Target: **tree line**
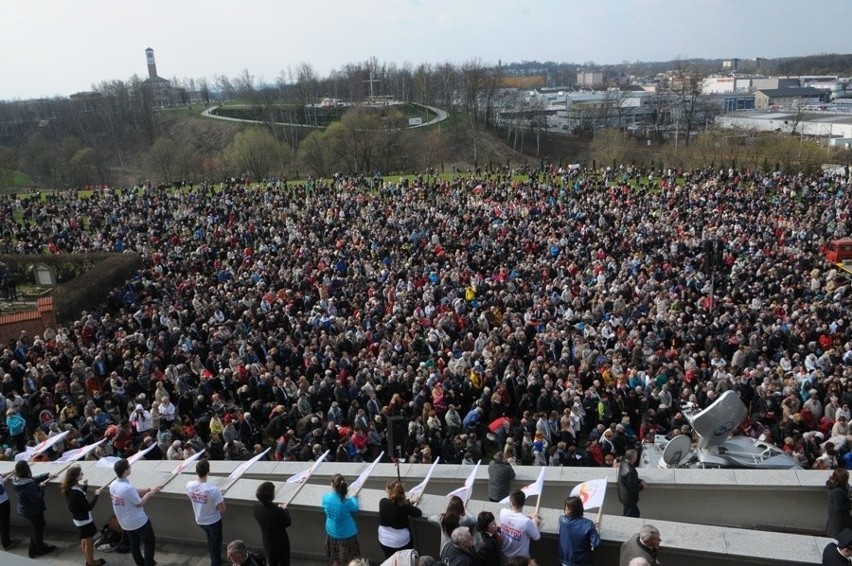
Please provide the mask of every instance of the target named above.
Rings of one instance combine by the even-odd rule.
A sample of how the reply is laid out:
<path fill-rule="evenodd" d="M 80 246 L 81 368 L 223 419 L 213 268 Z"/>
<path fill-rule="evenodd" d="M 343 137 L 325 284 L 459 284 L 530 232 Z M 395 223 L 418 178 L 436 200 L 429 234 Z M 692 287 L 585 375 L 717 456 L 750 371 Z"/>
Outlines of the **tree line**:
<path fill-rule="evenodd" d="M 499 70 L 474 59 L 461 65 L 443 64 L 400 65 L 372 60 L 346 65 L 322 78 L 308 62 L 282 72 L 273 83 L 261 83 L 246 70 L 236 77 L 218 76 L 211 79 L 172 79 L 173 92 L 178 96 L 165 104 L 151 85 L 136 75 L 126 81 L 112 80 L 93 85 L 91 92 L 46 99 L 0 102 L 0 176 L 21 169 L 46 186 L 79 186 L 128 182 L 153 176 L 163 183 L 176 179 L 197 180 L 221 174 L 247 174 L 257 177 L 300 173 L 322 175 L 337 171 L 356 172 L 424 165 L 438 157 L 439 139 L 461 132 L 445 132 L 439 136 L 405 134 L 393 112 L 371 112 L 357 107 L 329 129 L 317 130 L 292 125 L 306 123 L 307 108 L 327 97 L 359 103 L 373 96 L 413 102 L 461 113 L 468 127 L 479 130 L 493 123 L 488 103 L 499 85 Z M 182 108 L 221 104 L 238 101 L 259 109 L 264 127 L 259 130 L 190 117 Z M 425 159 L 414 145 L 428 145 Z"/>

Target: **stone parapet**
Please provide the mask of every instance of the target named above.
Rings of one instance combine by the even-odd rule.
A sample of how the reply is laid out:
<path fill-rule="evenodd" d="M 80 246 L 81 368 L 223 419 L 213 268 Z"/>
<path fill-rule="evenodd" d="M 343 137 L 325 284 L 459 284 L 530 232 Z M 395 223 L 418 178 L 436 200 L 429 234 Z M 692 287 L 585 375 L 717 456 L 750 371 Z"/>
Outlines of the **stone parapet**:
<path fill-rule="evenodd" d="M 740 470 L 647 470 L 642 475 L 653 485 L 641 495 L 642 519 L 621 518 L 614 485 L 609 490 L 603 512 L 601 532 L 603 543 L 596 563 L 617 563 L 619 545 L 650 521 L 662 532 L 661 562 L 667 566 L 706 564 L 820 564 L 822 548 L 830 539 L 800 534 L 790 534 L 731 527 L 753 520 L 786 524 L 803 515 L 818 514 L 811 522 L 825 523 L 824 472 L 755 472 Z M 260 548 L 259 532 L 251 513 L 256 487 L 263 480 L 276 482 L 278 501 L 286 500 L 299 486 L 282 482 L 285 478 L 306 468 L 306 463 L 259 462 L 226 492 L 225 539 L 242 538 L 255 548 Z M 294 557 L 322 559 L 325 546 L 324 515 L 319 503 L 332 473 L 341 472 L 352 482 L 365 465 L 325 463 L 291 503 L 293 526 L 288 530 Z M 591 468 L 549 468 L 547 472 L 541 507 L 543 537 L 532 545 L 532 552 L 540 564 L 557 564 L 558 519 L 565 496 L 577 482 L 606 476 L 614 483 L 614 470 Z M 169 482 L 160 494 L 153 497 L 146 506 L 159 540 L 178 541 L 197 547 L 200 556 L 205 552 L 204 534 L 194 523 L 191 507 L 184 493 L 184 486 L 194 475 L 187 472 Z M 361 512 L 357 518 L 360 544 L 365 555 L 375 561 L 382 557 L 376 539 L 379 500 L 384 496 L 383 484 L 397 473 L 394 465 L 378 465 L 360 496 Z M 446 493 L 462 485 L 470 470 L 467 466 L 438 466 L 420 505 L 426 515 L 441 513 L 446 507 Z M 73 532 L 70 514 L 59 494 L 59 478 L 49 485 L 46 494 L 48 528 Z M 139 462 L 132 467 L 131 482 L 139 488 L 162 484 L 175 466 L 175 462 Z M 439 541 L 438 527 L 418 519 L 412 523 L 416 546 L 424 553 L 438 554 Z M 485 509 L 498 515 L 501 505 L 486 501 L 487 471 L 481 467 L 467 513 L 474 515 Z M 105 484 L 114 477 L 113 471 L 82 462 L 91 487 Z M 400 465 L 400 473 L 409 488 L 419 482 L 426 473 L 427 465 Z M 221 485 L 238 462 L 211 462 L 211 481 Z M 94 512 L 99 526 L 112 514 L 107 496 L 102 498 Z M 536 479 L 539 468 L 518 468 L 517 488 Z M 62 464 L 33 463 L 33 474 L 62 470 Z M 707 517 L 728 517 L 728 522 L 713 526 Z M 0 461 L 0 473 L 10 470 L 13 464 Z M 817 502 L 802 510 L 801 503 L 811 498 Z M 525 511 L 532 512 L 536 503 L 533 497 Z M 13 513 L 13 521 L 22 524 L 20 517 Z M 808 494 L 800 499 L 796 492 Z"/>

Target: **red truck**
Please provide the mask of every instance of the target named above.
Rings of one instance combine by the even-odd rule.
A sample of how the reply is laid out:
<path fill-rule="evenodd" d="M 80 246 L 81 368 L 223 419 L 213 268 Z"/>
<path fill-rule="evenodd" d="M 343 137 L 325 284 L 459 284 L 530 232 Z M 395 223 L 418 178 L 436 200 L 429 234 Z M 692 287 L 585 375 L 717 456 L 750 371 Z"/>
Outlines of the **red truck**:
<path fill-rule="evenodd" d="M 823 255 L 827 260 L 848 273 L 852 275 L 852 238 L 831 240 L 822 250 Z"/>

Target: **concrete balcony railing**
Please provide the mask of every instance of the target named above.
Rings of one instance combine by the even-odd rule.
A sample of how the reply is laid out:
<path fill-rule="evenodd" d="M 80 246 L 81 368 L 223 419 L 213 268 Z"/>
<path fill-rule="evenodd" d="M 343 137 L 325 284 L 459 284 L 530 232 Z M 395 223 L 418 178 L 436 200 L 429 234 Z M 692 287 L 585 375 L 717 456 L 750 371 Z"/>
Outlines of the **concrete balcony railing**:
<path fill-rule="evenodd" d="M 646 522 L 653 522 L 662 532 L 661 562 L 667 566 L 706 564 L 820 564 L 822 549 L 830 540 L 806 534 L 786 534 L 753 528 L 803 532 L 823 530 L 826 516 L 825 472 L 721 470 L 646 470 L 641 474 L 650 484 L 640 500 L 643 519 L 623 518 L 615 491 L 615 470 L 592 468 L 548 468 L 541 507 L 543 539 L 532 544 L 532 552 L 540 564 L 557 564 L 557 528 L 563 502 L 572 487 L 581 481 L 608 476 L 611 485 L 603 511 L 601 532 L 604 541 L 597 563 L 617 563 L 619 546 Z M 330 474 L 341 472 L 352 482 L 366 464 L 323 464 L 291 504 L 293 526 L 288 530 L 294 557 L 323 559 L 325 548 L 324 514 L 319 504 L 322 494 L 329 490 Z M 298 486 L 282 483 L 285 478 L 306 468 L 306 463 L 259 462 L 226 492 L 225 540 L 242 538 L 256 548 L 260 547 L 259 531 L 251 513 L 256 487 L 264 479 L 277 483 L 279 500 L 286 500 Z M 200 557 L 206 552 L 203 531 L 196 526 L 183 487 L 194 475 L 189 473 L 174 479 L 145 505 L 158 538 L 196 546 Z M 382 555 L 376 540 L 378 507 L 387 479 L 396 477 L 395 465 L 378 465 L 359 497 L 362 511 L 357 518 L 361 548 L 366 557 L 378 562 Z M 438 465 L 420 505 L 426 516 L 444 511 L 447 492 L 461 486 L 472 469 L 455 465 Z M 48 530 L 73 531 L 70 515 L 58 489 L 60 477 L 48 486 L 46 497 Z M 163 461 L 135 463 L 130 481 L 138 487 L 156 486 L 167 479 L 176 462 Z M 439 528 L 421 519 L 411 522 L 416 545 L 423 554 L 438 554 Z M 487 501 L 487 469 L 481 467 L 468 511 L 472 516 L 486 509 L 498 515 L 501 505 Z M 91 461 L 81 463 L 91 486 L 103 485 L 115 476 L 109 469 L 97 468 Z M 428 465 L 400 465 L 400 474 L 409 488 L 424 478 Z M 222 485 L 237 462 L 211 462 L 211 481 Z M 516 488 L 535 481 L 539 468 L 518 467 Z M 99 527 L 113 513 L 107 497 L 103 497 L 94 512 Z M 33 464 L 33 474 L 61 470 L 62 464 Z M 13 464 L 0 461 L 0 473 L 10 470 Z M 532 512 L 536 501 L 532 497 L 525 511 Z M 13 522 L 23 525 L 23 520 L 13 512 Z"/>

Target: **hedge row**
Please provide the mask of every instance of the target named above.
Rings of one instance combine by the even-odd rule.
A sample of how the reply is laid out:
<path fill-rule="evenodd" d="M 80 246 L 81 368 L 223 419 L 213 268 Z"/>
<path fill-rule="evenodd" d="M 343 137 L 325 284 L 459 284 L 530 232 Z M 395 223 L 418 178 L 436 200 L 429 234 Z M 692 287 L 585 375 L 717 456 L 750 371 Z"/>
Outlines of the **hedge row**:
<path fill-rule="evenodd" d="M 44 264 L 53 268 L 60 283 L 53 292 L 55 315 L 58 322 L 65 323 L 77 319 L 82 311 L 90 311 L 105 303 L 113 288 L 121 286 L 137 272 L 142 265 L 142 257 L 135 253 L 96 253 L 92 254 L 19 255 L 0 255 L 0 261 L 16 273 L 19 282 L 34 281 L 30 268 L 37 264 Z"/>

